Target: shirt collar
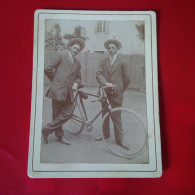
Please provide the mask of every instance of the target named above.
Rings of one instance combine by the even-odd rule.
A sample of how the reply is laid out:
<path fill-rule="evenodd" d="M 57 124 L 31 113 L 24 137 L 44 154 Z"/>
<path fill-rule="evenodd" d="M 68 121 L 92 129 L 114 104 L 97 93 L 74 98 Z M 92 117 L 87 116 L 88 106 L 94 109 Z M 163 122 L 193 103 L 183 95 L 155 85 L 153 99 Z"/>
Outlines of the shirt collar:
<path fill-rule="evenodd" d="M 113 55 L 112 58 L 110 54 L 110 59 L 116 60 L 115 59 L 117 58 L 117 54 Z"/>

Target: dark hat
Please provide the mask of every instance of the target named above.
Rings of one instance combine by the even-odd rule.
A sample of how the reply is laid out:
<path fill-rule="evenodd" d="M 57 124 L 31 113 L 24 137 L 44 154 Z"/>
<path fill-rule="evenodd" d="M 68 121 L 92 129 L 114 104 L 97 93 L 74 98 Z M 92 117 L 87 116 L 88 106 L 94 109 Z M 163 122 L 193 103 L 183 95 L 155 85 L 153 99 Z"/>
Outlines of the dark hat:
<path fill-rule="evenodd" d="M 109 39 L 111 40 L 107 40 L 104 44 L 104 46 L 107 50 L 108 49 L 108 45 L 111 43 L 115 44 L 119 50 L 121 47 L 121 43 L 117 40 L 113 39 Z"/>
<path fill-rule="evenodd" d="M 81 47 L 80 51 L 84 49 L 85 45 L 85 43 L 83 39 L 79 38 L 74 38 L 70 40 L 67 45 L 67 48 L 71 46 L 75 43 L 79 43 L 80 47 Z"/>

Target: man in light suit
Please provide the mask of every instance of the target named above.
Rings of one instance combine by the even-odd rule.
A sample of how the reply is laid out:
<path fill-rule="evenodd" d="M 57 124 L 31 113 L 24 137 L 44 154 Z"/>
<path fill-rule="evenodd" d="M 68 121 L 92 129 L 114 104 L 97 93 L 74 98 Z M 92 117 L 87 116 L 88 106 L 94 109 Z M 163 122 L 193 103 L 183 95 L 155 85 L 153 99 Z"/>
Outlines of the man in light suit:
<path fill-rule="evenodd" d="M 73 90 L 77 89 L 78 85 L 81 81 L 81 64 L 77 61 L 76 56 L 80 51 L 84 48 L 85 44 L 83 40 L 79 38 L 74 38 L 69 41 L 67 45 L 68 52 L 64 56 L 60 55 L 53 59 L 47 64 L 45 66 L 45 73 L 51 82 L 51 86 L 46 94 L 47 97 L 52 99 L 52 107 L 53 111 L 52 115 L 53 121 L 47 124 L 43 127 L 42 132 L 43 137 L 46 144 L 48 143 L 48 135 L 54 132 L 60 143 L 70 145 L 70 142 L 64 137 L 64 133 L 62 129 L 62 125 L 68 120 L 69 120 L 72 114 L 74 109 L 73 98 L 74 98 L 73 94 Z"/>
<path fill-rule="evenodd" d="M 109 53 L 109 57 L 101 61 L 101 62 L 96 73 L 96 78 L 100 85 L 100 86 L 104 86 L 113 87 L 113 84 L 116 84 L 116 88 L 114 93 L 108 91 L 107 89 L 107 96 L 111 104 L 112 108 L 122 107 L 123 98 L 123 94 L 127 87 L 130 82 L 129 75 L 128 77 L 127 70 L 127 66 L 126 64 L 121 57 L 117 55 L 118 50 L 121 48 L 121 44 L 118 40 L 112 39 L 107 41 L 104 44 L 105 48 L 107 49 Z M 120 129 L 115 126 L 117 125 L 114 125 L 114 130 L 116 143 L 122 147 L 127 150 L 129 150 L 128 146 L 127 146 L 123 140 L 123 135 Z M 109 118 L 107 118 L 104 125 L 103 126 L 103 131 L 104 137 L 105 139 L 109 137 L 110 135 L 109 122 Z M 120 127 L 121 125 L 121 115 L 119 112 L 115 117 Z M 103 117 L 107 111 L 108 113 L 108 109 L 102 113 Z M 102 103 L 102 107 L 104 107 L 107 103 L 103 102 Z M 96 142 L 97 141 L 101 140 L 101 138 L 96 138 Z"/>

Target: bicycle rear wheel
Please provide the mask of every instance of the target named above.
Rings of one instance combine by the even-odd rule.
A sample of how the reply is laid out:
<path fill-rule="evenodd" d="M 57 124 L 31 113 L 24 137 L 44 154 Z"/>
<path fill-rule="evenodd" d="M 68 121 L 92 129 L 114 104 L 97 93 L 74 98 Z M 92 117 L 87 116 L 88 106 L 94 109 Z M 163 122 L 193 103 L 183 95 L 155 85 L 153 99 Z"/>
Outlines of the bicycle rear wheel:
<path fill-rule="evenodd" d="M 102 126 L 102 130 L 101 132 L 103 140 L 107 148 L 114 154 L 118 156 L 131 159 L 140 155 L 144 152 L 147 147 L 147 132 L 144 123 L 140 117 L 135 113 L 128 109 L 124 108 L 117 108 L 113 109 L 104 116 Z M 119 144 L 122 142 L 126 145 L 128 149 L 126 149 Z"/>
<path fill-rule="evenodd" d="M 74 112 L 71 118 L 64 124 L 63 123 L 62 129 L 74 135 L 80 134 L 83 130 L 84 126 L 84 122 L 83 117 L 80 112 L 80 110 L 78 105 L 77 103 L 74 109 Z"/>

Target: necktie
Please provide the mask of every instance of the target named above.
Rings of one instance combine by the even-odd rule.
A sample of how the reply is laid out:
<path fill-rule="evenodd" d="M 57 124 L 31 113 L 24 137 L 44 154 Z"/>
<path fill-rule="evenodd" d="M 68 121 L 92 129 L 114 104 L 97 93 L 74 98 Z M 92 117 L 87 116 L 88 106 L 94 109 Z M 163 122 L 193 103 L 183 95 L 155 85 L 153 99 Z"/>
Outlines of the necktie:
<path fill-rule="evenodd" d="M 112 55 L 111 57 L 111 61 L 110 59 L 111 66 L 113 63 L 113 59 L 114 59 Z"/>
<path fill-rule="evenodd" d="M 74 62 L 75 58 L 73 56 L 71 59 L 72 65 Z"/>

